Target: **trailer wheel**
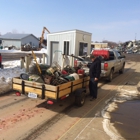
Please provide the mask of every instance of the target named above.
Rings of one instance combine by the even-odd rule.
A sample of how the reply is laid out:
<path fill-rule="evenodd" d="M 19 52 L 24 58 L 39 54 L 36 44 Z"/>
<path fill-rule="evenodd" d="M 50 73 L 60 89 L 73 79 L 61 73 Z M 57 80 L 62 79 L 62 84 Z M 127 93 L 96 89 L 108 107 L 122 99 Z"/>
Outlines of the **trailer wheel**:
<path fill-rule="evenodd" d="M 108 77 L 108 81 L 111 82 L 113 78 L 113 70 L 112 68 Z"/>
<path fill-rule="evenodd" d="M 75 104 L 80 107 L 84 105 L 86 96 L 85 97 L 85 92 L 82 92 L 82 94 L 81 92 L 79 96 L 75 96 Z"/>

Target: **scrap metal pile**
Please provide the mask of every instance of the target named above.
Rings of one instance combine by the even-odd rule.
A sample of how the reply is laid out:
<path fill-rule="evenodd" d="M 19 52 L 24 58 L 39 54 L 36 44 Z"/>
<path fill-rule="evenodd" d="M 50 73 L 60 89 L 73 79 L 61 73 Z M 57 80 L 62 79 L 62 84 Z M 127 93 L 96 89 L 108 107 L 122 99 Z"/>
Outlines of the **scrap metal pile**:
<path fill-rule="evenodd" d="M 35 46 L 31 46 L 28 42 L 27 44 L 21 46 L 21 51 L 26 51 L 37 50 L 39 49 Z"/>
<path fill-rule="evenodd" d="M 130 53 L 140 53 L 140 40 L 135 40 L 133 41 L 128 41 L 122 44 L 122 48 L 121 48 L 123 52 Z"/>
<path fill-rule="evenodd" d="M 79 79 L 79 78 L 83 78 L 83 77 L 88 75 L 88 73 L 85 73 L 84 69 L 82 69 L 82 65 L 78 65 L 77 67 L 72 67 L 68 65 L 66 66 L 61 70 L 61 68 L 57 62 L 56 62 L 51 65 L 53 66 L 43 65 L 44 64 L 39 65 L 39 66 L 41 70 L 41 75 L 39 72 L 35 64 L 32 66 L 31 66 L 28 74 L 26 73 L 22 73 L 20 76 L 20 78 L 24 80 L 33 81 L 41 83 L 46 83 L 44 84 L 52 85 L 56 86 L 62 84 Z"/>

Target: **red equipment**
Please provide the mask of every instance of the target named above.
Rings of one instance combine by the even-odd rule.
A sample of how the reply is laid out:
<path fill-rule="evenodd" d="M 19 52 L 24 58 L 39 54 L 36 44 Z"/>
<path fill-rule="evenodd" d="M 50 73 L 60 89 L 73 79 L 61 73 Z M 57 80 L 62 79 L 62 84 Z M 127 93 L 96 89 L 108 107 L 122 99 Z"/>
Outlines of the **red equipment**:
<path fill-rule="evenodd" d="M 48 104 L 52 105 L 53 103 L 54 105 L 54 102 L 50 100 L 48 100 L 47 103 Z"/>
<path fill-rule="evenodd" d="M 95 56 L 103 56 L 105 60 L 106 59 L 109 59 L 109 51 L 107 50 L 95 50 L 91 53 Z"/>
<path fill-rule="evenodd" d="M 20 92 L 16 92 L 16 96 L 21 96 L 21 93 Z"/>
<path fill-rule="evenodd" d="M 77 67 L 77 60 L 74 60 L 74 67 Z"/>
<path fill-rule="evenodd" d="M 64 70 L 62 70 L 62 74 L 67 75 L 65 74 L 69 74 Z"/>
<path fill-rule="evenodd" d="M 77 73 L 83 75 L 84 75 L 85 70 L 81 69 L 79 69 Z"/>

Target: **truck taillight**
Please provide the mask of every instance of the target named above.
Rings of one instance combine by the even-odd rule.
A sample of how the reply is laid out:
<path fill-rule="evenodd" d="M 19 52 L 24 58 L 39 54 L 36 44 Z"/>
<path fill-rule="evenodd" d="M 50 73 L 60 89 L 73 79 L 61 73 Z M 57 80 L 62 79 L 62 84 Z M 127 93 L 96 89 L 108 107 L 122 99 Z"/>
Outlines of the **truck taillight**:
<path fill-rule="evenodd" d="M 108 70 L 108 63 L 104 63 L 104 70 Z"/>

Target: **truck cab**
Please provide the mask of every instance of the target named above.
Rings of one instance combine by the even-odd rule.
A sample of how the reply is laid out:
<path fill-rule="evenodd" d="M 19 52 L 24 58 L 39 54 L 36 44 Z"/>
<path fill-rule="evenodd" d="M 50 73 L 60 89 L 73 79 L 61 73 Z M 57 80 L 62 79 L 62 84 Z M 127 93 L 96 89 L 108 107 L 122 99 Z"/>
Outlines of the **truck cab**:
<path fill-rule="evenodd" d="M 125 64 L 125 56 L 121 55 L 121 53 L 116 50 L 109 50 L 109 59 L 105 59 L 107 60 L 103 59 L 103 61 L 101 63 L 101 77 L 106 77 L 110 82 L 112 79 L 112 77 L 114 73 L 119 72 L 120 74 L 123 73 L 124 68 Z"/>

